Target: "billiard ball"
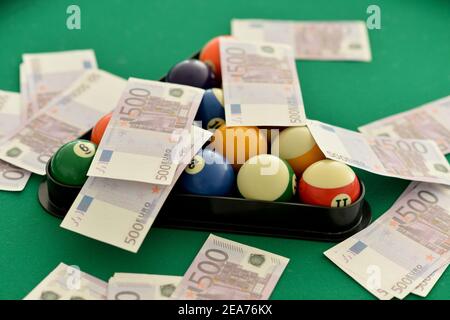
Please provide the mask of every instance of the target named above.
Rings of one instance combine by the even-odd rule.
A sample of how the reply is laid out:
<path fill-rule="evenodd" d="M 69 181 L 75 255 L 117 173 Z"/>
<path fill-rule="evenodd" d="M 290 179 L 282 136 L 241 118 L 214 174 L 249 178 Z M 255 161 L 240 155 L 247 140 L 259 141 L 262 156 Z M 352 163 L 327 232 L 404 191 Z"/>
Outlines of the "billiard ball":
<path fill-rule="evenodd" d="M 203 128 L 207 130 L 216 129 L 225 123 L 225 117 L 224 106 L 223 93 L 222 89 L 216 88 L 206 90 L 204 94 L 196 116 L 196 120 L 201 121 Z"/>
<path fill-rule="evenodd" d="M 181 187 L 185 192 L 195 194 L 213 196 L 224 196 L 230 194 L 233 189 L 235 181 L 235 175 L 233 169 L 226 159 L 221 155 L 209 149 L 205 149 L 195 156 L 185 170 L 180 178 L 180 183 Z"/>
<path fill-rule="evenodd" d="M 299 184 L 299 193 L 300 201 L 307 204 L 317 205 L 331 207 L 342 207 L 347 206 L 356 201 L 360 195 L 361 189 L 359 181 L 355 173 L 350 167 L 343 163 L 332 160 L 321 160 L 312 164 L 304 171 Z"/>
<path fill-rule="evenodd" d="M 78 139 L 65 144 L 52 156 L 50 164 L 50 173 L 53 178 L 60 183 L 72 186 L 82 186 L 87 179 L 86 175 L 90 166 L 96 151 L 96 145 L 90 141 Z"/>
<path fill-rule="evenodd" d="M 112 112 L 102 117 L 96 124 L 92 130 L 91 137 L 91 141 L 97 145 L 99 145 L 105 131 L 109 123 L 112 116 Z"/>
<path fill-rule="evenodd" d="M 319 148 L 309 130 L 306 126 L 301 127 L 292 127 L 282 130 L 278 135 L 273 138 L 271 149 L 271 153 L 278 156 L 283 159 L 287 160 L 292 167 L 297 176 L 300 177 L 306 168 L 317 161 L 325 159 L 325 156 Z"/>
<path fill-rule="evenodd" d="M 212 39 L 205 44 L 200 53 L 199 58 L 202 61 L 212 66 L 213 70 L 219 79 L 221 76 L 220 51 L 220 39 L 226 37 L 231 37 L 229 36 L 219 36 Z"/>
<path fill-rule="evenodd" d="M 271 147 L 273 139 L 284 129 L 284 127 L 272 126 L 258 126 L 258 127 L 262 133 L 263 131 L 267 137 L 268 148 L 269 146 Z M 280 156 L 278 155 L 277 155 L 278 157 Z"/>
<path fill-rule="evenodd" d="M 296 177 L 290 165 L 285 161 L 273 155 L 266 154 L 262 154 L 250 158 L 240 169 L 237 176 L 237 185 L 240 193 L 245 199 L 272 201 L 289 201 L 296 192 Z"/>
<path fill-rule="evenodd" d="M 245 161 L 254 156 L 259 154 L 263 154 L 267 152 L 267 139 L 263 131 L 261 131 L 256 127 L 228 127 L 225 125 L 221 125 L 214 133 L 208 148 L 215 150 L 226 157 L 233 167 L 235 169 L 239 169 Z"/>
<path fill-rule="evenodd" d="M 212 70 L 210 66 L 203 62 L 195 59 L 189 59 L 181 62 L 172 67 L 169 71 L 166 77 L 166 82 L 192 86 L 201 88 L 206 89 L 212 88 L 217 86 L 217 80 L 216 76 Z"/>

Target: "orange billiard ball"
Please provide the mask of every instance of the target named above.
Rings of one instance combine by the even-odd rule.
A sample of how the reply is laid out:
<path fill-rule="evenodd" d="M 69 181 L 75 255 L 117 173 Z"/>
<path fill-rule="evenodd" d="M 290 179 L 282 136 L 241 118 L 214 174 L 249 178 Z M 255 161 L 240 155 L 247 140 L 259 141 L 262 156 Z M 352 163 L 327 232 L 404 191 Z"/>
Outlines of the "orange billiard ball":
<path fill-rule="evenodd" d="M 220 38 L 225 37 L 230 37 L 228 34 L 223 36 L 219 36 L 212 39 L 204 45 L 200 53 L 199 59 L 204 62 L 210 65 L 218 78 L 222 77 L 221 76 L 220 52 Z"/>
<path fill-rule="evenodd" d="M 208 147 L 213 149 L 226 157 L 234 169 L 238 169 L 250 158 L 256 155 L 267 153 L 267 139 L 264 131 L 260 130 L 256 127 L 251 126 L 245 127 L 244 126 L 238 127 L 227 127 L 226 125 L 222 125 L 214 132 L 211 143 Z"/>
<path fill-rule="evenodd" d="M 350 167 L 343 163 L 329 159 L 316 162 L 311 165 L 304 171 L 299 184 L 299 196 L 301 202 L 308 204 L 331 207 L 344 207 L 349 205 L 358 200 L 361 190 L 359 181 L 355 173 Z"/>

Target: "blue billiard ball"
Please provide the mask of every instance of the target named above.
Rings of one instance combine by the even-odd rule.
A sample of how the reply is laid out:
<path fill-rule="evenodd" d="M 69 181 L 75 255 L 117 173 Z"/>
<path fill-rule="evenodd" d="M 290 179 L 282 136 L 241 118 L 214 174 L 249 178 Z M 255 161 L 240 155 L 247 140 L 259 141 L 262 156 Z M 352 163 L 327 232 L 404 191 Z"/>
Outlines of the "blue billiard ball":
<path fill-rule="evenodd" d="M 216 129 L 225 123 L 225 115 L 224 106 L 223 93 L 222 89 L 216 88 L 205 90 L 203 98 L 200 105 L 196 116 L 196 120 L 201 121 L 203 128 L 207 130 Z"/>
<path fill-rule="evenodd" d="M 232 167 L 223 156 L 210 149 L 205 149 L 195 156 L 185 170 L 180 178 L 180 184 L 183 191 L 193 194 L 213 196 L 222 196 L 229 195 L 233 190 L 235 183 L 235 175 Z"/>
<path fill-rule="evenodd" d="M 207 89 L 217 86 L 218 82 L 215 74 L 210 66 L 203 62 L 199 60 L 193 59 L 189 59 L 181 62 L 177 64 L 171 68 L 166 76 L 165 82 L 167 82 L 185 85 Z"/>

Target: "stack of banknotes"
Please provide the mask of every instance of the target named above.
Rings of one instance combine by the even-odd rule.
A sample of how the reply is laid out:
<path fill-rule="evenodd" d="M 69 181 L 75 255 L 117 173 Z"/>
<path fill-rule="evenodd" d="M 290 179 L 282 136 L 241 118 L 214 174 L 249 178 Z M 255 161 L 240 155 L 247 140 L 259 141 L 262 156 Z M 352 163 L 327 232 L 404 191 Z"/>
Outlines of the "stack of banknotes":
<path fill-rule="evenodd" d="M 9 117 L 16 121 L 17 126 L 3 135 L 0 145 L 1 188 L 5 190 L 22 190 L 32 172 L 44 176 L 46 165 L 55 151 L 64 144 L 86 134 L 104 114 L 115 111 L 88 174 L 89 178 L 63 222 L 62 227 L 134 252 L 138 250 L 164 202 L 178 178 L 191 159 L 212 134 L 192 124 L 203 95 L 203 89 L 161 82 L 131 78 L 127 81 L 110 73 L 96 68 L 95 56 L 92 50 L 84 50 L 42 54 L 25 55 L 21 69 L 22 85 L 21 100 L 16 93 L 4 93 L 5 114 L 11 110 L 20 110 L 26 113 L 25 118 L 12 113 Z"/>
<path fill-rule="evenodd" d="M 412 293 L 425 297 L 431 290 L 445 270 L 450 260 L 450 187 L 446 185 L 412 182 L 391 208 L 367 228 L 326 251 L 324 254 L 340 268 L 361 285 L 379 299 L 389 300 L 395 297 L 401 299 Z"/>
<path fill-rule="evenodd" d="M 68 140 L 72 140 L 90 129 L 104 112 L 112 109 L 108 104 L 117 98 L 114 94 L 110 95 L 106 90 L 96 92 L 97 96 L 88 101 L 77 100 L 76 89 L 83 85 L 83 77 L 89 72 L 96 72 L 103 73 L 103 79 L 110 76 L 106 73 L 98 71 L 95 55 L 92 50 L 77 50 L 64 52 L 28 54 L 23 54 L 23 61 L 20 67 L 20 98 L 17 93 L 0 91 L 0 95 L 5 105 L 0 110 L 0 123 L 7 123 L 0 132 L 1 144 L 3 150 L 0 162 L 0 190 L 15 191 L 21 191 L 25 186 L 32 172 L 43 175 L 45 171 L 45 165 L 52 154 L 59 146 Z M 117 83 L 113 83 L 113 89 L 117 89 Z M 78 107 L 82 108 L 77 112 L 72 112 Z M 96 107 L 96 102 L 100 102 L 100 106 Z M 117 77 L 111 75 L 112 79 Z"/>
<path fill-rule="evenodd" d="M 71 266 L 61 263 L 23 299 L 27 300 L 161 300 L 168 299 L 191 300 L 267 300 L 270 296 L 288 263 L 290 259 L 216 236 L 210 235 L 188 269 L 184 276 L 179 276 L 121 273 L 116 273 L 109 279 L 108 283 L 83 272 L 76 266 Z"/>
<path fill-rule="evenodd" d="M 370 62 L 372 58 L 367 31 L 363 21 L 318 22 L 234 19 L 231 23 L 233 38 L 220 38 L 220 49 L 226 121 L 228 126 L 307 126 L 326 157 L 380 175 L 413 181 L 398 201 L 371 226 L 327 251 L 325 255 L 379 299 L 403 298 L 410 293 L 427 295 L 449 262 L 450 236 L 450 167 L 444 155 L 450 152 L 450 96 L 360 127 L 358 132 L 307 118 L 295 59 L 355 61 Z M 109 112 L 113 114 L 88 173 L 89 177 L 63 221 L 61 227 L 132 252 L 137 252 L 164 202 L 187 164 L 212 134 L 192 124 L 203 95 L 202 89 L 156 81 L 132 78 L 125 80 L 98 68 L 94 52 L 90 50 L 23 55 L 23 62 L 20 66 L 20 93 L 0 91 L 0 190 L 19 191 L 24 188 L 31 173 L 43 175 L 48 160 L 60 146 L 88 132 L 100 117 Z M 276 282 L 287 263 L 287 259 L 211 236 L 183 278 L 150 275 L 116 274 L 106 283 L 61 264 L 28 296 L 34 298 L 135 298 L 149 299 L 268 298 Z M 80 289 L 73 293 L 64 286 L 68 281 L 67 269 L 78 275 Z M 214 264 L 221 264 L 220 274 L 210 279 L 207 273 L 215 270 Z M 214 268 L 205 272 L 203 267 Z"/>

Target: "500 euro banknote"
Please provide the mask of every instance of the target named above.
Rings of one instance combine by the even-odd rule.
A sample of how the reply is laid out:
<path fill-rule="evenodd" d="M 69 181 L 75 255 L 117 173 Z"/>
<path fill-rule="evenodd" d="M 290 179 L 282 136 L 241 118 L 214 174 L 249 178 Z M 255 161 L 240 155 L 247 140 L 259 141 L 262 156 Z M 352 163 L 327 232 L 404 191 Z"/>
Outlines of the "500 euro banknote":
<path fill-rule="evenodd" d="M 319 147 L 326 156 L 331 159 L 344 162 L 348 164 L 376 174 L 409 180 L 443 184 L 450 185 L 450 167 L 446 159 L 434 141 L 429 140 L 407 139 L 384 137 L 377 137 L 367 136 L 360 133 L 330 125 L 316 121 L 309 121 L 308 126 Z"/>
<path fill-rule="evenodd" d="M 6 91 L 0 90 L 0 140 L 2 140 L 5 136 L 9 134 L 20 125 L 21 121 L 21 117 L 23 110 L 20 96 L 17 92 Z"/>
<path fill-rule="evenodd" d="M 397 114 L 381 119 L 365 125 L 358 128 L 362 133 L 373 136 L 382 136 L 396 138 L 419 139 L 427 139 L 435 141 L 438 145 L 441 151 L 445 154 L 450 153 L 450 96 L 431 102 L 419 107 Z"/>
<path fill-rule="evenodd" d="M 18 93 L 0 90 L 0 140 L 13 131 L 19 126 L 22 120 L 23 105 L 21 104 L 20 97 Z M 30 172 L 12 165 L 4 161 L 0 160 L 0 190 L 11 191 L 21 191 L 25 186 L 30 176 Z"/>
<path fill-rule="evenodd" d="M 23 300 L 105 300 L 107 296 L 107 283 L 101 280 L 81 271 L 77 266 L 71 266 L 61 263 L 34 288 Z"/>
<path fill-rule="evenodd" d="M 437 276 L 447 264 L 450 257 L 450 203 L 450 187 L 442 185 L 425 183 L 417 183 L 392 206 L 387 212 L 369 227 L 328 250 L 324 254 L 370 292 L 380 299 L 403 298 L 412 292 L 420 292 L 420 286 L 426 286 L 427 277 L 437 270 Z"/>
<path fill-rule="evenodd" d="M 26 100 L 27 105 L 25 118 L 29 119 L 36 113 L 47 105 L 54 98 L 67 88 L 86 71 L 90 70 L 97 69 L 97 65 L 94 50 L 74 50 L 68 51 L 41 53 L 24 54 L 20 72 L 21 80 L 21 87 L 26 90 L 23 96 Z"/>
<path fill-rule="evenodd" d="M 64 144 L 81 136 L 92 128 L 101 116 L 113 110 L 126 83 L 123 79 L 104 71 L 98 70 L 86 71 L 74 84 L 73 84 L 46 107 L 41 110 L 11 134 L 5 137 L 0 144 L 0 159 L 19 167 L 41 175 L 45 174 L 45 168 L 46 164 L 53 154 Z"/>
<path fill-rule="evenodd" d="M 182 277 L 178 276 L 157 275 L 149 274 L 119 273 L 115 273 L 114 276 L 109 279 L 108 286 L 108 300 L 165 300 L 170 299 Z"/>
<path fill-rule="evenodd" d="M 173 187 L 176 181 L 183 171 L 187 164 L 207 140 L 211 137 L 211 133 L 200 128 L 193 126 L 191 135 L 184 141 L 189 143 L 182 152 L 181 161 L 176 171 L 174 179 L 171 185 L 165 186 L 134 181 L 130 181 L 106 178 L 89 177 L 64 219 L 61 227 L 132 252 L 137 252 L 156 218 L 158 213 Z"/>
<path fill-rule="evenodd" d="M 449 265 L 445 265 L 436 270 L 426 277 L 412 292 L 414 294 L 422 297 L 426 297 L 431 291 L 437 282 L 446 270 Z M 410 191 L 411 192 L 420 185 L 420 182 L 411 182 L 408 186 L 400 196 L 396 202 L 401 200 L 406 196 L 410 195 Z"/>
<path fill-rule="evenodd" d="M 292 48 L 288 46 L 272 43 L 249 42 L 236 40 L 228 38 L 220 38 L 220 51 L 226 122 L 227 126 L 252 126 L 256 125 L 275 126 L 297 126 L 305 124 L 306 117 Z"/>
<path fill-rule="evenodd" d="M 294 48 L 295 55 L 297 59 L 310 60 L 338 60 L 371 61 L 371 53 L 367 29 L 364 21 L 298 21 L 276 20 L 246 19 L 233 19 L 231 23 L 232 34 L 235 38 L 250 41 L 263 41 L 286 44 Z"/>
<path fill-rule="evenodd" d="M 206 241 L 182 279 L 173 295 L 173 299 L 190 300 L 267 300 L 270 296 L 288 263 L 289 259 L 269 252 L 219 237 L 211 234 Z"/>
<path fill-rule="evenodd" d="M 22 62 L 20 65 L 19 73 L 20 79 L 20 95 L 22 112 L 21 113 L 21 122 L 26 122 L 26 120 L 34 114 L 34 112 L 33 108 L 29 94 L 29 90 L 28 81 L 26 74 L 25 66 Z"/>
<path fill-rule="evenodd" d="M 192 124 L 205 90 L 197 88 L 175 84 L 130 78 L 107 127 L 92 163 L 88 172 L 88 176 L 126 180 L 165 185 L 171 185 L 180 159 L 174 153 L 174 149 L 182 138 L 183 133 L 189 130 Z"/>

